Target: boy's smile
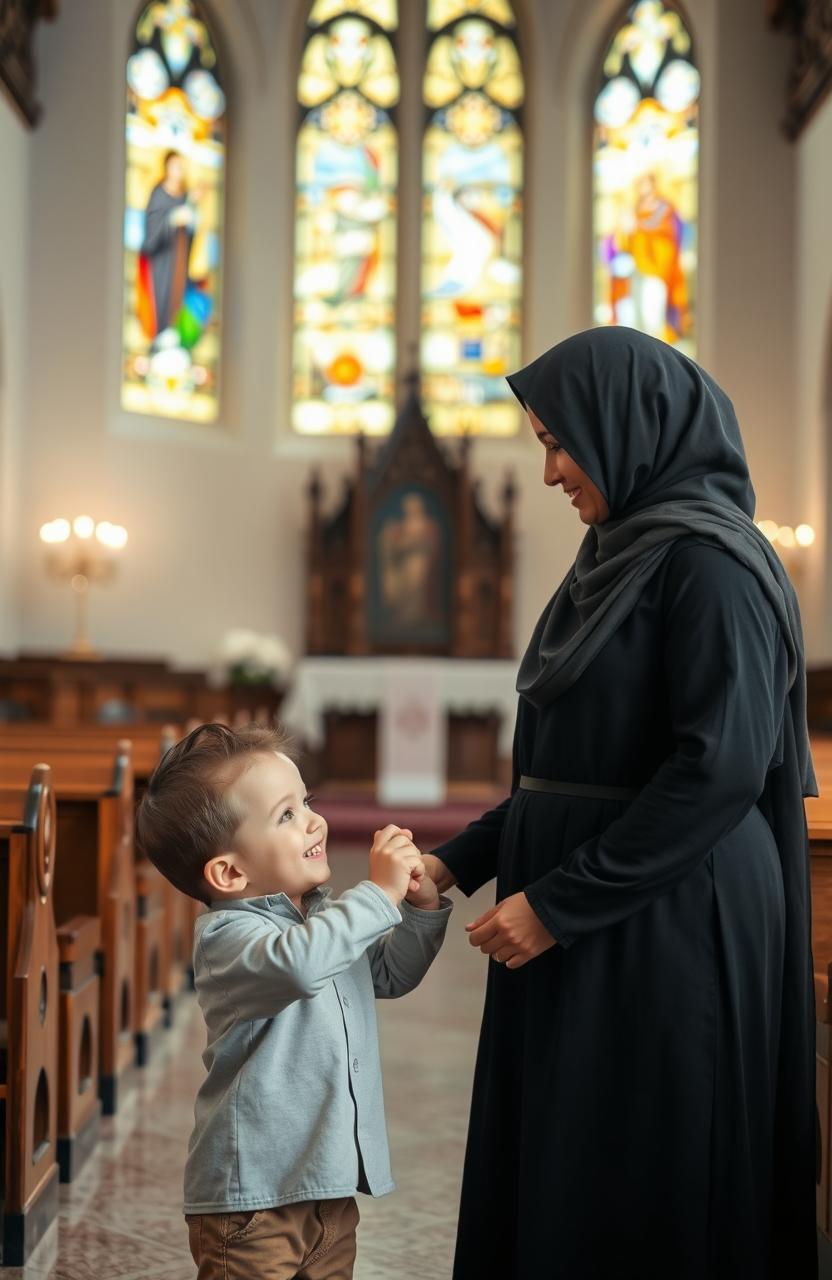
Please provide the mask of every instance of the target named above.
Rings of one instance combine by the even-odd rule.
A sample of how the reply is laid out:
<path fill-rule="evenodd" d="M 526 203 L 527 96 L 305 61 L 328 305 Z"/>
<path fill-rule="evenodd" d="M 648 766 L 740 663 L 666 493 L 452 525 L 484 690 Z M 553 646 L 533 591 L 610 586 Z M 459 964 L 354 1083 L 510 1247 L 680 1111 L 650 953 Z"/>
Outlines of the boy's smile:
<path fill-rule="evenodd" d="M 241 820 L 230 847 L 205 864 L 204 876 L 211 887 L 214 899 L 252 897 L 283 893 L 301 910 L 303 895 L 326 882 L 331 874 L 327 856 L 327 823 L 314 809 L 297 766 L 285 754 L 265 753 L 253 757 L 250 763 L 229 786 L 226 792 L 226 800 L 240 815 Z"/>

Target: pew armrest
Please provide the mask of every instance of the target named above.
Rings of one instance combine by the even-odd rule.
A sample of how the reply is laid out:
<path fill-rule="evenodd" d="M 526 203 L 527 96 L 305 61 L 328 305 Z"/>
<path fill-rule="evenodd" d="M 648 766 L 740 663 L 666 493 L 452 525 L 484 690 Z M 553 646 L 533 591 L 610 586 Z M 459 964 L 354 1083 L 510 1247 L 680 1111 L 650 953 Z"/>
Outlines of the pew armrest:
<path fill-rule="evenodd" d="M 72 964 L 84 959 L 98 951 L 101 946 L 101 923 L 98 916 L 79 915 L 72 918 L 59 927 L 57 931 L 60 959 L 62 964 Z"/>

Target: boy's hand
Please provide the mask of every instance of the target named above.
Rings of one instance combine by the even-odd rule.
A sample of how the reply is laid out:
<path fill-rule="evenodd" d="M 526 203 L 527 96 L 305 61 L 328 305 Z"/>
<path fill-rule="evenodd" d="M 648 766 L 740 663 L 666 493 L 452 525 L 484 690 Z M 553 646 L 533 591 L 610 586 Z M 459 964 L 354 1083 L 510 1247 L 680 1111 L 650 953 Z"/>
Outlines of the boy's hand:
<path fill-rule="evenodd" d="M 405 899 L 411 905 L 423 910 L 435 910 L 439 908 L 440 898 L 438 887 L 429 874 L 423 858 L 424 870 L 421 874 L 414 872 L 411 881 L 411 887 L 407 893 Z M 414 879 L 418 881 L 418 888 L 414 889 L 412 885 Z"/>
<path fill-rule="evenodd" d="M 419 851 L 412 842 L 412 832 L 390 824 L 382 830 L 376 832 L 369 856 L 369 879 L 385 892 L 396 907 L 409 891 L 419 891 L 421 879 L 424 875 L 424 865 Z"/>

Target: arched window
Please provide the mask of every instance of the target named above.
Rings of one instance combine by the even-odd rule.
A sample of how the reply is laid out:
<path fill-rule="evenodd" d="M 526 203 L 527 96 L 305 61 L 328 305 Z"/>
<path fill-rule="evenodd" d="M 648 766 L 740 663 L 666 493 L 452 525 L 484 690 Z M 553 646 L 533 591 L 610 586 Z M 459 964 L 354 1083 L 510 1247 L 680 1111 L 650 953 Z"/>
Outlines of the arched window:
<path fill-rule="evenodd" d="M 398 175 L 398 140 L 394 109 L 399 97 L 399 78 L 393 40 L 398 23 L 397 0 L 315 0 L 310 12 L 297 92 L 301 116 L 297 138 L 293 380 L 293 426 L 298 433 L 383 434 L 391 428 L 395 410 L 396 191 Z"/>
<path fill-rule="evenodd" d="M 226 104 L 218 55 L 203 13 L 196 0 L 154 0 L 140 9 L 127 64 L 126 175 L 124 234 L 124 301 L 122 350 L 122 406 L 129 411 L 207 423 L 217 419 L 222 265 L 222 235 L 226 150 Z"/>
<path fill-rule="evenodd" d="M 631 325 L 695 354 L 700 76 L 695 65 L 691 37 L 679 12 L 658 0 L 642 0 L 630 6 L 605 55 L 600 87 L 595 102 L 594 173 L 594 314 L 597 323 Z"/>
<path fill-rule="evenodd" d="M 423 145 L 422 320 L 421 357 L 423 405 L 433 432 L 442 435 L 466 432 L 494 436 L 514 433 L 518 420 L 516 403 L 504 379 L 521 361 L 522 220 L 523 144 L 520 113 L 524 97 L 524 81 L 515 32 L 515 18 L 509 0 L 428 0 L 427 25 L 431 35 L 423 86 L 426 121 Z"/>

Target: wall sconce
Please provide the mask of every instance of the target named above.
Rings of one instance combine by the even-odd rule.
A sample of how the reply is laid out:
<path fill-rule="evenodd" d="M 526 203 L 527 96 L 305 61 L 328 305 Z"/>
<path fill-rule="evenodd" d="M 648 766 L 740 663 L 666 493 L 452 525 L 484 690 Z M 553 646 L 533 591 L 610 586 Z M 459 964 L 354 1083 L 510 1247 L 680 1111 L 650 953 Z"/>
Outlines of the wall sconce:
<path fill-rule="evenodd" d="M 781 526 L 770 519 L 756 522 L 759 529 L 775 547 L 789 575 L 796 580 L 802 572 L 806 562 L 806 553 L 815 540 L 815 532 L 811 525 L 801 524 L 794 528 L 785 525 Z"/>
<path fill-rule="evenodd" d="M 76 602 L 76 628 L 72 646 L 63 656 L 67 658 L 92 658 L 97 656 L 91 644 L 88 631 L 88 590 L 92 583 L 104 584 L 112 580 L 116 572 L 118 555 L 127 543 L 128 535 L 125 528 L 107 521 L 96 523 L 90 516 L 80 515 L 71 522 L 61 517 L 46 523 L 40 528 L 40 538 L 47 548 L 45 559 L 47 572 L 53 580 L 69 584 Z"/>

